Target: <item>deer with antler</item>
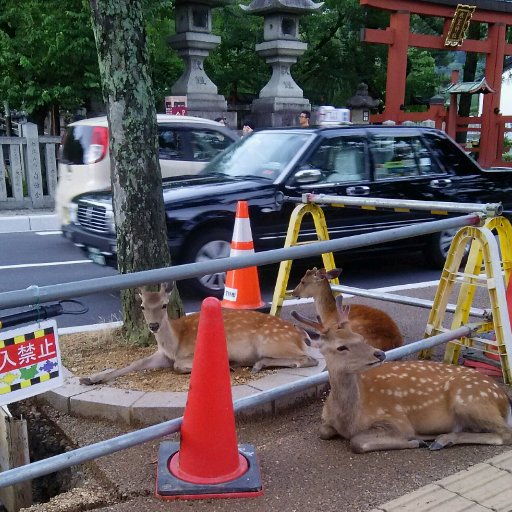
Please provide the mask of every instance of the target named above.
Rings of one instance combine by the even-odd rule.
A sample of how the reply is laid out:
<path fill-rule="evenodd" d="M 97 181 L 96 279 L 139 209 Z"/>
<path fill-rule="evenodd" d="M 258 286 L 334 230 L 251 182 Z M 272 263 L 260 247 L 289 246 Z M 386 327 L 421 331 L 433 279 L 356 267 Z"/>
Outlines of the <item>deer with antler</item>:
<path fill-rule="evenodd" d="M 223 318 L 230 364 L 234 366 L 252 366 L 252 371 L 256 372 L 268 367 L 310 367 L 318 365 L 318 361 L 307 353 L 306 342 L 308 338 L 304 331 L 293 324 L 277 317 L 249 310 L 223 310 Z M 170 319 L 166 311 L 173 284 L 161 284 L 159 292 L 154 292 L 143 289 L 139 290 L 142 310 L 149 329 L 155 336 L 157 343 L 157 351 L 151 355 L 135 361 L 123 368 L 104 371 L 80 379 L 80 383 L 87 385 L 105 383 L 130 372 L 139 370 L 172 367 L 178 373 L 191 373 L 199 319 L 199 312 L 176 319 Z"/>
<path fill-rule="evenodd" d="M 352 304 L 350 310 L 350 326 L 352 331 L 362 335 L 369 344 L 382 350 L 389 350 L 403 345 L 403 337 L 397 325 L 389 315 L 383 311 L 366 305 Z M 297 298 L 313 298 L 317 314 L 323 326 L 327 327 L 338 323 L 338 314 L 335 297 L 328 281 L 339 277 L 341 269 L 328 270 L 315 268 L 307 270 L 300 282 L 291 293 Z"/>
<path fill-rule="evenodd" d="M 349 316 L 350 306 L 342 307 L 342 297 L 337 297 L 338 321 L 336 325 L 324 326 L 318 321 L 315 326 L 320 339 L 313 341 L 325 358 L 331 390 L 323 408 L 320 435 L 321 439 L 331 439 L 338 435 L 350 440 L 351 449 L 357 453 L 381 450 L 404 449 L 428 446 L 426 441 L 434 440 L 428 447 L 434 450 L 457 444 L 482 444 L 493 445 L 512 444 L 511 402 L 502 387 L 476 371 L 465 367 L 430 361 L 407 361 L 385 362 L 385 353 L 367 344 L 362 336 L 352 331 Z M 314 322 L 308 320 L 308 326 L 313 327 Z"/>

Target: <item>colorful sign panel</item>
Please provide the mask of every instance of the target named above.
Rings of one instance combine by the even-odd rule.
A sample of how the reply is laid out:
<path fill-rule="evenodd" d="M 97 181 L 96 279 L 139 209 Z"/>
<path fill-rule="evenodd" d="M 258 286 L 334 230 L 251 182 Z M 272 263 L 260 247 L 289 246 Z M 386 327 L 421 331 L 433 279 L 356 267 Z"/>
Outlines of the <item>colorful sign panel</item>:
<path fill-rule="evenodd" d="M 62 368 L 58 341 L 57 326 L 55 320 L 49 320 L 35 324 L 7 331 L 0 331 L 0 405 L 4 405 L 36 395 L 62 385 L 63 381 Z"/>

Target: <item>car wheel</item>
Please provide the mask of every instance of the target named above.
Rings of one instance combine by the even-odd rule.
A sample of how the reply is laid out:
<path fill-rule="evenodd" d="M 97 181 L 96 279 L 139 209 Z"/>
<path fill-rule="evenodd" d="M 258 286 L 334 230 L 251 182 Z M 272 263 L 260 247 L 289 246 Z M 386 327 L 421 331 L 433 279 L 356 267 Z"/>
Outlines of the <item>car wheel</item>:
<path fill-rule="evenodd" d="M 425 252 L 427 261 L 430 264 L 435 268 L 443 269 L 453 238 L 459 229 L 451 229 L 436 233 L 431 236 Z M 465 249 L 463 261 L 464 262 L 469 254 L 470 244 L 468 243 Z"/>
<path fill-rule="evenodd" d="M 226 229 L 211 229 L 213 230 L 201 232 L 195 236 L 187 251 L 186 258 L 187 263 L 205 262 L 216 259 L 229 257 L 232 233 Z M 197 277 L 186 281 L 187 287 L 189 290 L 204 297 L 209 296 L 213 296 L 219 298 L 223 297 L 226 275 L 225 271 L 212 274 Z"/>

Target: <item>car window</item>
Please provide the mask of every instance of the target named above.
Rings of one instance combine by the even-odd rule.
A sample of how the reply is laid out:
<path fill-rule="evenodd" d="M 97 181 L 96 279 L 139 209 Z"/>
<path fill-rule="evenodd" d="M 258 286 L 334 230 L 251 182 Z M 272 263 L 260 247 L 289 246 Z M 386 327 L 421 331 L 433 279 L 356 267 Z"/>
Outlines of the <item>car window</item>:
<path fill-rule="evenodd" d="M 185 160 L 184 145 L 184 133 L 180 130 L 165 126 L 159 126 L 158 129 L 159 133 L 158 137 L 159 147 L 159 159 L 164 160 Z"/>
<path fill-rule="evenodd" d="M 307 166 L 322 170 L 322 178 L 318 183 L 334 183 L 352 181 L 359 181 L 368 179 L 366 174 L 365 159 L 365 138 L 356 136 L 344 136 L 328 139 L 319 146 L 308 160 Z"/>
<path fill-rule="evenodd" d="M 375 174 L 375 180 L 389 179 L 393 179 L 405 177 L 415 177 L 424 175 L 437 174 L 442 172 L 437 163 L 430 153 L 429 149 L 424 143 L 420 137 L 415 135 L 384 135 L 373 135 L 370 140 L 370 150 L 374 162 Z"/>
<path fill-rule="evenodd" d="M 304 133 L 254 132 L 249 136 L 245 137 L 221 153 L 199 173 L 203 175 L 214 174 L 223 174 L 229 176 L 241 176 L 262 178 L 275 180 L 313 135 L 309 132 Z"/>
<path fill-rule="evenodd" d="M 189 132 L 191 141 L 193 160 L 198 161 L 210 161 L 219 153 L 229 146 L 233 141 L 224 134 L 215 130 L 195 129 Z"/>
<path fill-rule="evenodd" d="M 473 159 L 467 156 L 459 147 L 446 137 L 434 132 L 431 133 L 426 133 L 425 137 L 431 149 L 431 151 L 442 164 L 449 173 L 462 174 L 480 173 L 480 168 Z"/>

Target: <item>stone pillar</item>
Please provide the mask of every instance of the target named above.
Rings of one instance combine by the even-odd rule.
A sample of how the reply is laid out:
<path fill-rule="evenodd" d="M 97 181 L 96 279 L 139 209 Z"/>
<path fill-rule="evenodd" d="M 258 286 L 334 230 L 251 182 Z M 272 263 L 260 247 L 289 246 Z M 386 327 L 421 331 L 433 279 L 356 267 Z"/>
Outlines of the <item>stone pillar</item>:
<path fill-rule="evenodd" d="M 255 47 L 257 53 L 261 55 L 272 68 L 272 77 L 260 92 L 259 98 L 253 101 L 252 108 L 252 113 L 258 127 L 265 126 L 283 126 L 298 125 L 298 114 L 303 110 L 311 110 L 311 106 L 308 100 L 303 97 L 303 91 L 296 83 L 291 74 L 290 68 L 307 49 L 307 44 L 299 41 L 299 18 L 302 14 L 319 9 L 324 3 L 315 4 L 310 0 L 253 0 L 250 5 L 240 7 L 249 13 L 264 16 L 264 41 Z"/>
<path fill-rule="evenodd" d="M 217 87 L 206 74 L 203 67 L 203 63 L 212 49 L 220 43 L 221 38 L 212 34 L 212 8 L 228 4 L 231 0 L 203 0 L 199 2 L 184 0 L 176 0 L 176 35 L 169 37 L 169 44 L 183 59 L 185 63 L 185 71 L 171 89 L 172 96 L 187 96 L 187 108 L 190 115 L 214 119 L 218 117 L 226 117 L 229 125 L 236 126 L 236 113 L 231 116 L 227 113 L 227 103 L 225 98 L 219 94 Z"/>

